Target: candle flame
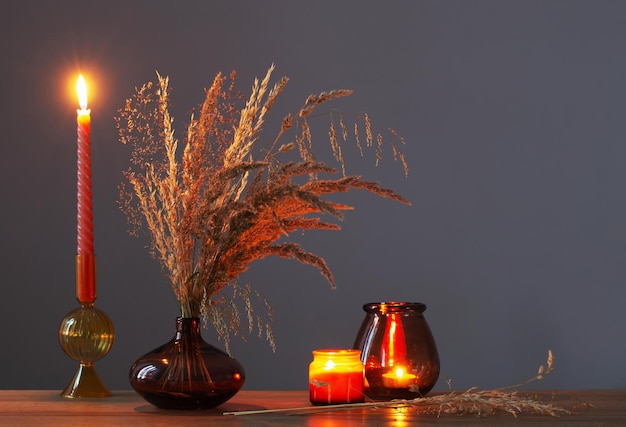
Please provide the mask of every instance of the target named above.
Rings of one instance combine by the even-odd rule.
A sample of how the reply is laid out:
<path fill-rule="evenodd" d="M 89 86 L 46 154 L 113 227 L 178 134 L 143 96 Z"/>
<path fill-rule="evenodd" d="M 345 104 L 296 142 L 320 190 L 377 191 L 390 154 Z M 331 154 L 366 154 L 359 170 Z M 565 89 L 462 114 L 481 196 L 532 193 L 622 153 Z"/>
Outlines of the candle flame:
<path fill-rule="evenodd" d="M 401 367 L 399 367 L 395 369 L 395 374 L 397 378 L 401 379 L 405 376 L 405 372 L 403 368 Z"/>
<path fill-rule="evenodd" d="M 85 81 L 85 80 L 82 74 L 80 74 L 77 81 L 77 91 L 79 103 L 81 110 L 86 110 L 87 108 L 87 87 Z"/>

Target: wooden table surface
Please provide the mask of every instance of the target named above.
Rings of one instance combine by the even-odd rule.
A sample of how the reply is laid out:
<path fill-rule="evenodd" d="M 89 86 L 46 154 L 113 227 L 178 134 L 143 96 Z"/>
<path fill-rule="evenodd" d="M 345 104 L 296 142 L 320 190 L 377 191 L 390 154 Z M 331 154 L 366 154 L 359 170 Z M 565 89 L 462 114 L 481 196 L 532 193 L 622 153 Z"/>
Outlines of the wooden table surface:
<path fill-rule="evenodd" d="M 43 390 L 0 390 L 0 426 L 90 426 L 129 426 L 297 426 L 317 427 L 354 426 L 391 426 L 395 427 L 456 425 L 461 426 L 554 426 L 626 426 L 626 390 L 580 390 L 545 392 L 538 392 L 560 406 L 573 411 L 571 415 L 556 417 L 541 415 L 523 415 L 516 418 L 507 414 L 490 415 L 484 418 L 448 415 L 442 416 L 418 414 L 414 411 L 389 408 L 373 408 L 356 409 L 300 415 L 288 415 L 284 413 L 269 413 L 257 415 L 223 415 L 227 411 L 290 408 L 309 406 L 308 391 L 241 391 L 230 401 L 215 409 L 203 411 L 185 411 L 161 410 L 149 404 L 132 391 L 118 391 L 108 398 L 71 399 L 59 397 L 59 391 Z"/>

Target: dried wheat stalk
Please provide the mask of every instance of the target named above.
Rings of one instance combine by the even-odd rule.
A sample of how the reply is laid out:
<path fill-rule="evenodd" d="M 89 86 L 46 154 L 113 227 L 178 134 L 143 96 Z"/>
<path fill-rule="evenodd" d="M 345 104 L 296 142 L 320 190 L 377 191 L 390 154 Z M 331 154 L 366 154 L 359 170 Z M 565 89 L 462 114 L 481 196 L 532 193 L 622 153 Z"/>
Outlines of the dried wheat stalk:
<path fill-rule="evenodd" d="M 442 415 L 471 415 L 482 417 L 498 413 L 508 413 L 515 417 L 522 415 L 543 415 L 556 416 L 569 414 L 570 411 L 550 403 L 543 402 L 537 398 L 521 393 L 518 389 L 523 386 L 535 381 L 541 380 L 553 371 L 554 356 L 551 350 L 548 350 L 547 366 L 539 366 L 537 375 L 520 384 L 492 390 L 481 390 L 474 388 L 461 392 L 452 391 L 438 395 L 429 396 L 412 399 L 400 399 L 389 401 L 381 401 L 321 406 L 311 406 L 296 408 L 226 412 L 223 415 L 250 415 L 270 413 L 281 413 L 292 415 L 340 411 L 364 408 L 396 408 L 414 412 L 419 414 Z"/>

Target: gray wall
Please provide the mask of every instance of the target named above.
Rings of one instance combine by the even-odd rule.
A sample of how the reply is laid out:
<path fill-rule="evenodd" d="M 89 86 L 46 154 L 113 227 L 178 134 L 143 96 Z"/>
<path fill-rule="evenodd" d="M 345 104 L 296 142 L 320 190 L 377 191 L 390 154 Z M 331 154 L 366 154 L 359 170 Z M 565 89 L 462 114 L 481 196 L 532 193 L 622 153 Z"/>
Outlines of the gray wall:
<path fill-rule="evenodd" d="M 244 90 L 275 61 L 278 75 L 290 75 L 291 81 L 270 121 L 279 121 L 285 111 L 297 109 L 308 94 L 336 88 L 353 88 L 355 95 L 335 105 L 346 111 L 368 111 L 377 123 L 395 128 L 407 138 L 406 154 L 412 170 L 406 180 L 398 166 L 389 162 L 378 168 L 354 158 L 352 171 L 396 189 L 414 202 L 412 208 L 355 192 L 345 199 L 358 208 L 346 216 L 342 231 L 307 235 L 305 246 L 328 260 L 339 287 L 333 292 L 314 268 L 272 258 L 255 264 L 243 277 L 269 298 L 275 310 L 276 353 L 254 336 L 234 345 L 234 354 L 248 370 L 247 389 L 304 389 L 313 348 L 350 346 L 363 316 L 362 303 L 385 300 L 421 301 L 438 344 L 444 378 L 450 378 L 454 387 L 495 387 L 516 383 L 533 375 L 551 348 L 556 356 L 556 372 L 537 386 L 551 388 L 626 388 L 625 296 L 626 264 L 626 48 L 625 1 L 198 1 L 10 2 L 0 17 L 0 130 L 1 270 L 0 329 L 2 338 L 0 388 L 63 388 L 72 376 L 76 364 L 63 354 L 57 342 L 57 326 L 64 315 L 77 306 L 74 296 L 76 150 L 74 78 L 82 70 L 96 80 L 91 89 L 95 225 L 95 243 L 98 256 L 98 305 L 112 317 L 117 331 L 115 347 L 96 367 L 110 389 L 126 389 L 128 368 L 136 358 L 172 337 L 177 308 L 157 265 L 144 249 L 147 241 L 127 236 L 125 219 L 116 207 L 117 187 L 127 160 L 127 149 L 117 141 L 113 116 L 136 86 L 155 77 L 155 70 L 171 77 L 177 127 L 182 128 L 190 108 L 198 104 L 216 72 L 237 69 Z M 214 332 L 207 330 L 204 337 L 214 342 Z"/>

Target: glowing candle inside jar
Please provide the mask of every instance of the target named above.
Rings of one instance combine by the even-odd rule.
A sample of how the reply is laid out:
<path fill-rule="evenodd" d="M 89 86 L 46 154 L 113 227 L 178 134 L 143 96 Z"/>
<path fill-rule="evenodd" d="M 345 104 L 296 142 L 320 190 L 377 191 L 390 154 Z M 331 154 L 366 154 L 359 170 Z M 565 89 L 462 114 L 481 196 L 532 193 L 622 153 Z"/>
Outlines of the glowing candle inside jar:
<path fill-rule="evenodd" d="M 90 111 L 87 107 L 87 89 L 84 77 L 80 75 L 77 82 L 77 91 L 80 109 L 77 110 L 77 206 L 77 257 L 76 261 L 77 287 L 77 297 L 80 302 L 93 302 L 95 298 L 95 279 L 93 229 L 92 186 L 90 134 Z"/>
<path fill-rule="evenodd" d="M 394 367 L 388 372 L 382 375 L 383 385 L 389 388 L 408 388 L 412 384 L 413 384 L 417 376 L 413 374 L 407 372 L 404 367 Z"/>
<path fill-rule="evenodd" d="M 314 358 L 309 367 L 309 380 L 310 402 L 316 405 L 355 403 L 364 401 L 363 386 L 363 366 L 360 360 L 360 351 L 351 349 L 328 349 L 312 351 Z"/>

